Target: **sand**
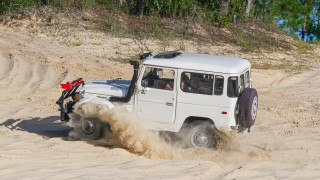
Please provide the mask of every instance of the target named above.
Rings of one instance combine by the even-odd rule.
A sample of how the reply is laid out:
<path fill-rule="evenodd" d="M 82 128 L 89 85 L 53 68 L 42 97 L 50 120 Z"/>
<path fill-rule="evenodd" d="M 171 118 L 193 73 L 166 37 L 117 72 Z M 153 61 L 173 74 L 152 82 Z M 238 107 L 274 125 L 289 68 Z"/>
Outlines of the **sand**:
<path fill-rule="evenodd" d="M 18 26 L 0 25 L 0 169 L 1 179 L 303 179 L 318 179 L 320 175 L 320 74 L 319 63 L 315 59 L 311 68 L 298 73 L 290 73 L 279 70 L 261 70 L 253 69 L 253 86 L 257 89 L 259 96 L 259 108 L 254 130 L 249 135 L 231 134 L 231 140 L 224 146 L 216 150 L 209 149 L 203 150 L 173 148 L 166 145 L 156 146 L 150 144 L 149 148 L 137 152 L 127 147 L 115 146 L 107 146 L 103 143 L 97 143 L 68 139 L 69 126 L 59 121 L 58 107 L 55 102 L 61 94 L 60 83 L 72 80 L 82 76 L 85 80 L 118 78 L 131 79 L 132 71 L 130 65 L 115 62 L 111 59 L 126 57 L 139 52 L 139 47 L 133 40 L 126 38 L 117 38 L 102 33 L 89 31 L 75 33 L 82 43 L 80 46 L 70 46 L 61 38 L 42 33 L 41 27 L 37 33 L 25 23 Z M 140 133 L 138 139 L 152 143 L 160 143 L 156 138 L 146 138 Z M 186 42 L 186 51 L 193 52 L 200 52 L 193 43 L 189 46 Z M 210 54 L 219 53 L 220 49 L 216 47 Z M 153 45 L 154 50 L 160 50 L 161 46 Z M 156 154 L 160 148 L 162 153 Z M 163 155 L 163 151 L 167 151 L 167 155 Z M 153 42 L 148 42 L 151 47 Z"/>

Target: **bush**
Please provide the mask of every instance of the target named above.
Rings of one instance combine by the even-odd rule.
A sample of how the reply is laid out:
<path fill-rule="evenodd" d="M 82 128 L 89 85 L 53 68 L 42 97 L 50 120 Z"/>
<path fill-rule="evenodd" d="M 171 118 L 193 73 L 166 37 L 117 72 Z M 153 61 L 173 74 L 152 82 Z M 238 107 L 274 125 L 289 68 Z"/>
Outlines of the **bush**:
<path fill-rule="evenodd" d="M 241 18 L 244 10 L 245 3 L 241 0 L 235 0 L 231 1 L 229 14 L 224 17 L 220 18 L 219 13 L 220 0 L 128 0 L 124 1 L 116 0 L 1 0 L 0 5 L 0 15 L 16 10 L 31 6 L 35 6 L 50 5 L 55 7 L 59 9 L 68 9 L 73 8 L 80 9 L 89 8 L 93 6 L 101 6 L 105 7 L 119 10 L 123 12 L 137 15 L 141 15 L 167 17 L 176 17 L 195 18 L 193 19 L 208 21 L 212 23 L 218 23 L 222 25 L 226 25 L 229 24 L 234 16 L 235 15 L 239 18 Z"/>

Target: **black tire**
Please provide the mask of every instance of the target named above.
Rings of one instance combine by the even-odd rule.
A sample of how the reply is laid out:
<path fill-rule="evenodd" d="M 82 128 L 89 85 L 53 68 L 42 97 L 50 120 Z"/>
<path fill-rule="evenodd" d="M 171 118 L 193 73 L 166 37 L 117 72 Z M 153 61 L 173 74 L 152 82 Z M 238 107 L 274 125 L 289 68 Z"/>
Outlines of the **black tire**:
<path fill-rule="evenodd" d="M 185 127 L 184 132 L 186 133 L 185 140 L 186 146 L 189 148 L 211 148 L 215 147 L 216 143 L 215 136 L 214 137 L 215 130 L 215 126 L 211 123 L 204 121 L 194 121 Z"/>
<path fill-rule="evenodd" d="M 258 102 L 258 95 L 256 89 L 252 88 L 245 88 L 239 97 L 238 103 L 239 105 L 239 125 L 244 128 L 250 128 L 255 122 L 257 116 Z"/>
<path fill-rule="evenodd" d="M 74 129 L 83 141 L 84 140 L 97 140 L 103 137 L 104 132 L 106 128 L 106 126 L 102 123 L 100 119 L 96 118 L 81 118 L 77 127 L 74 127 Z"/>

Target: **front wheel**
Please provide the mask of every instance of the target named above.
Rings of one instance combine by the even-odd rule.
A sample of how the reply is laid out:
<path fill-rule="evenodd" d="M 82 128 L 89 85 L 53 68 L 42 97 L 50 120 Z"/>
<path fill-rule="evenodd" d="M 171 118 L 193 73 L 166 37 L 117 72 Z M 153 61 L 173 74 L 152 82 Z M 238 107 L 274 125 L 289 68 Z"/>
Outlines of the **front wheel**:
<path fill-rule="evenodd" d="M 80 122 L 79 123 L 76 127 L 73 127 L 74 131 L 76 131 L 79 137 L 80 138 L 84 140 L 97 140 L 101 138 L 102 138 L 104 131 L 106 128 L 103 124 L 100 119 L 95 118 L 91 117 L 92 118 L 81 118 Z"/>
<path fill-rule="evenodd" d="M 185 142 L 187 146 L 187 147 L 194 148 L 211 148 L 215 147 L 216 143 L 215 136 L 214 137 L 215 128 L 213 124 L 208 122 L 201 122 L 195 121 L 197 122 L 190 123 L 190 125 L 186 127 L 186 131 Z"/>

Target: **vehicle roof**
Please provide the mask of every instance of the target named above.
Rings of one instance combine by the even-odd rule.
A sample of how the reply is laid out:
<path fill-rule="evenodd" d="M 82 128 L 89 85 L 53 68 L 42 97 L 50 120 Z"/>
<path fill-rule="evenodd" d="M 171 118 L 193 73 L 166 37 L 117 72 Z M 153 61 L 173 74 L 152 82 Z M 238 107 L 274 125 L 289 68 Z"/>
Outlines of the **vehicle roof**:
<path fill-rule="evenodd" d="M 160 58 L 156 55 L 146 58 L 143 62 L 144 65 L 160 66 L 181 69 L 195 70 L 206 71 L 226 73 L 240 73 L 250 67 L 250 63 L 248 60 L 244 59 L 230 57 L 205 54 L 182 53 L 178 53 L 173 57 L 165 58 L 160 56 Z"/>

